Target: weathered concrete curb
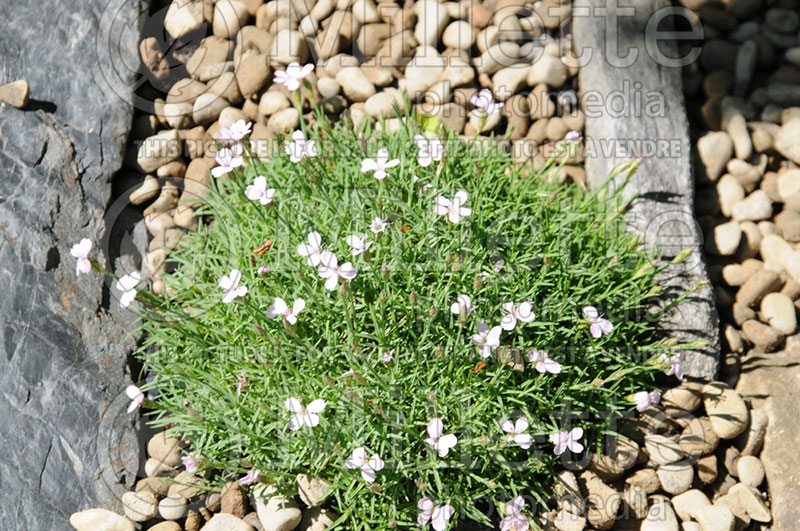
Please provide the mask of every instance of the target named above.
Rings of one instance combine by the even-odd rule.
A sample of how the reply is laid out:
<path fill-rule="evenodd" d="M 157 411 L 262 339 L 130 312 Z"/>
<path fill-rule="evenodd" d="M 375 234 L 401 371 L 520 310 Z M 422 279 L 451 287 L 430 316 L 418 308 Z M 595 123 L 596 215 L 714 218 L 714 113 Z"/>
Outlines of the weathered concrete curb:
<path fill-rule="evenodd" d="M 605 106 L 601 112 L 593 113 L 586 107 L 587 179 L 590 187 L 597 187 L 606 181 L 611 171 L 618 163 L 640 156 L 644 157 L 640 169 L 623 192 L 629 197 L 638 194 L 626 219 L 631 231 L 641 236 L 647 247 L 661 249 L 668 259 L 689 246 L 694 251 L 689 261 L 668 267 L 662 280 L 665 291 L 663 302 L 709 278 L 702 256 L 702 234 L 694 216 L 694 183 L 691 170 L 691 155 L 688 125 L 683 96 L 680 66 L 667 67 L 654 60 L 653 42 L 646 43 L 644 28 L 663 4 L 655 0 L 634 3 L 636 7 L 617 7 L 602 0 L 578 0 L 574 6 L 573 27 L 576 54 L 591 53 L 591 60 L 584 59 L 579 75 L 582 97 L 591 89 Z M 689 377 L 713 380 L 718 371 L 720 352 L 718 320 L 710 283 L 695 292 L 692 298 L 675 308 L 665 328 L 683 341 L 705 340 L 709 343 L 706 349 L 686 353 L 685 370 Z M 659 42 L 659 48 L 668 57 L 678 57 L 676 43 L 664 40 Z M 647 151 L 653 146 L 663 151 L 652 155 Z M 614 184 L 620 184 L 626 176 L 620 174 Z M 661 106 L 647 104 L 662 99 Z"/>

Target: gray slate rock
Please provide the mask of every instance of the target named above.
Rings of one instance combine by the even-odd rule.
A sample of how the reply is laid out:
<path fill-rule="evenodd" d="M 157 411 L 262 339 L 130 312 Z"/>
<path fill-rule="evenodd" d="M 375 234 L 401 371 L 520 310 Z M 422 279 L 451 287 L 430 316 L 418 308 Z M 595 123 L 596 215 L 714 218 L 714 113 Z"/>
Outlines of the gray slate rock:
<path fill-rule="evenodd" d="M 689 261 L 669 267 L 660 283 L 666 288 L 663 300 L 708 279 L 707 270 L 702 256 L 703 242 L 693 213 L 694 185 L 691 169 L 688 123 L 684 105 L 680 67 L 668 67 L 655 63 L 645 44 L 645 26 L 661 3 L 652 0 L 637 3 L 634 16 L 619 16 L 612 20 L 605 21 L 606 4 L 600 0 L 579 0 L 574 7 L 575 12 L 581 9 L 585 16 L 573 17 L 576 50 L 592 50 L 592 59 L 579 71 L 581 85 L 599 93 L 608 106 L 610 93 L 619 93 L 627 85 L 629 89 L 625 109 L 629 116 L 618 117 L 620 113 L 600 112 L 601 116 L 591 117 L 587 112 L 586 127 L 587 144 L 595 150 L 587 153 L 586 168 L 589 185 L 596 188 L 606 181 L 612 169 L 619 163 L 644 154 L 644 159 L 639 170 L 625 189 L 625 196 L 639 195 L 632 204 L 627 219 L 630 230 L 640 236 L 648 247 L 658 247 L 669 257 L 677 255 L 683 248 L 690 247 L 694 252 Z M 693 298 L 674 309 L 664 328 L 684 341 L 706 340 L 709 346 L 701 351 L 688 352 L 684 366 L 687 376 L 711 380 L 717 374 L 720 354 L 718 322 L 712 290 L 710 284 L 694 293 Z M 618 55 L 637 54 L 631 65 L 611 66 L 626 62 L 608 57 L 608 42 L 621 43 Z M 655 93 L 664 95 L 662 112 L 646 112 L 645 108 L 650 100 L 646 95 Z M 667 146 L 665 156 L 644 152 L 655 140 Z M 660 41 L 666 57 L 679 57 L 673 43 Z M 634 148 L 620 158 L 614 150 L 602 149 L 620 144 Z M 635 95 L 638 91 L 642 103 L 637 110 Z M 614 184 L 619 185 L 626 177 L 620 174 Z M 642 86 L 634 91 L 637 82 Z M 607 27 L 614 31 L 607 35 Z"/>
<path fill-rule="evenodd" d="M 131 84 L 133 72 L 119 65 L 138 65 L 138 16 L 144 6 L 137 1 L 97 0 L 70 2 L 24 0 L 0 3 L 0 20 L 13 20 L 0 33 L 0 85 L 18 78 L 29 81 L 30 99 L 26 112 L 0 105 L 0 167 L 4 169 L 0 185 L 0 387 L 0 480 L 6 492 L 0 499 L 0 520 L 10 529 L 70 530 L 69 514 L 97 505 L 121 512 L 118 497 L 132 484 L 138 465 L 138 449 L 131 417 L 123 414 L 128 403 L 123 390 L 130 377 L 127 360 L 135 341 L 128 337 L 134 315 L 119 309 L 108 282 L 96 272 L 76 278 L 70 247 L 85 236 L 96 242 L 93 254 L 109 267 L 120 259 L 120 249 L 112 251 L 106 240 L 110 223 L 103 218 L 111 196 L 111 178 L 120 167 L 132 119 L 131 88 L 107 86 L 105 72 L 117 69 L 120 81 Z M 122 58 L 114 50 L 125 50 Z"/>

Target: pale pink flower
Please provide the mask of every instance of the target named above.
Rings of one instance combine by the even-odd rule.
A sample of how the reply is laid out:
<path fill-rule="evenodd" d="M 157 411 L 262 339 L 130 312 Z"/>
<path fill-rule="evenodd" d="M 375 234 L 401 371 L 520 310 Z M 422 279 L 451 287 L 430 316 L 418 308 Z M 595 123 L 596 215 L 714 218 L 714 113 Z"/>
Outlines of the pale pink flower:
<path fill-rule="evenodd" d="M 139 407 L 140 407 L 144 400 L 145 396 L 137 386 L 133 385 L 128 385 L 125 390 L 126 394 L 131 400 L 131 402 L 127 410 L 127 413 L 131 413 Z"/>
<path fill-rule="evenodd" d="M 666 375 L 675 375 L 679 380 L 683 381 L 684 377 L 684 372 L 683 365 L 685 353 L 682 351 L 672 356 L 670 356 L 665 353 L 661 353 L 660 360 L 663 362 L 668 362 L 670 366 L 665 372 Z"/>
<path fill-rule="evenodd" d="M 135 271 L 131 273 L 124 275 L 116 281 L 116 289 L 122 292 L 122 293 L 119 299 L 120 307 L 127 307 L 135 300 L 137 293 L 136 288 L 141 281 L 141 276 L 139 272 Z"/>
<path fill-rule="evenodd" d="M 581 137 L 580 133 L 576 131 L 572 130 L 570 130 L 565 136 L 565 141 L 568 143 L 574 143 L 579 141 Z"/>
<path fill-rule="evenodd" d="M 393 362 L 394 358 L 395 349 L 391 349 L 391 350 L 385 353 L 381 356 L 381 361 L 385 363 Z"/>
<path fill-rule="evenodd" d="M 249 471 L 246 475 L 242 477 L 239 481 L 240 485 L 245 485 L 254 483 L 258 478 L 260 474 L 258 470 L 252 470 Z"/>
<path fill-rule="evenodd" d="M 292 62 L 287 66 L 285 71 L 276 71 L 273 82 L 283 84 L 289 91 L 293 92 L 299 88 L 302 80 L 306 78 L 314 69 L 314 64 L 310 63 L 301 67 L 298 62 Z"/>
<path fill-rule="evenodd" d="M 443 424 L 441 418 L 432 418 L 427 425 L 427 432 L 429 437 L 425 439 L 426 443 L 434 447 L 440 457 L 444 457 L 448 455 L 449 451 L 457 444 L 457 437 L 453 434 L 443 434 Z"/>
<path fill-rule="evenodd" d="M 275 188 L 267 188 L 266 178 L 262 176 L 257 176 L 254 180 L 252 184 L 247 186 L 245 190 L 245 194 L 247 198 L 253 201 L 258 201 L 262 205 L 267 205 L 272 202 L 275 192 Z"/>
<path fill-rule="evenodd" d="M 500 531 L 528 531 L 530 527 L 528 519 L 522 514 L 525 504 L 524 500 L 520 495 L 505 504 L 505 512 L 506 516 L 500 523 Z"/>
<path fill-rule="evenodd" d="M 228 304 L 235 300 L 238 297 L 244 297 L 248 291 L 247 287 L 239 284 L 242 276 L 241 272 L 237 269 L 232 269 L 229 276 L 224 276 L 218 280 L 218 285 L 225 290 L 222 300 L 223 303 Z"/>
<path fill-rule="evenodd" d="M 261 266 L 257 269 L 257 273 L 260 275 L 265 275 L 271 272 L 270 268 L 267 266 Z"/>
<path fill-rule="evenodd" d="M 501 321 L 501 327 L 508 332 L 515 328 L 518 321 L 525 323 L 531 322 L 535 319 L 535 315 L 529 302 L 521 302 L 518 307 L 511 302 L 502 304 L 504 315 Z"/>
<path fill-rule="evenodd" d="M 289 424 L 290 430 L 295 431 L 305 426 L 312 428 L 318 425 L 320 421 L 319 413 L 325 410 L 326 406 L 326 402 L 321 399 L 316 399 L 310 403 L 305 408 L 297 398 L 288 398 L 283 405 L 292 413 Z"/>
<path fill-rule="evenodd" d="M 465 315 L 469 315 L 473 309 L 471 305 L 471 298 L 467 295 L 463 294 L 459 294 L 456 302 L 452 303 L 451 308 L 450 306 L 451 313 L 458 314 L 460 315 L 463 310 Z"/>
<path fill-rule="evenodd" d="M 218 178 L 230 172 L 244 164 L 243 149 L 240 144 L 235 144 L 229 148 L 223 148 L 217 151 L 215 158 L 218 166 L 212 169 L 211 172 L 214 177 Z"/>
<path fill-rule="evenodd" d="M 367 234 L 361 236 L 355 235 L 351 235 L 346 238 L 347 244 L 351 247 L 350 254 L 353 256 L 357 256 L 365 252 L 372 246 L 373 242 L 367 240 Z"/>
<path fill-rule="evenodd" d="M 643 391 L 638 392 L 633 395 L 633 399 L 636 404 L 637 411 L 642 412 L 652 406 L 656 405 L 660 402 L 661 394 L 657 389 L 649 392 Z"/>
<path fill-rule="evenodd" d="M 417 522 L 419 526 L 426 526 L 429 522 L 435 531 L 443 531 L 447 528 L 449 521 L 455 512 L 455 509 L 449 505 L 435 505 L 431 499 L 427 498 L 423 498 L 418 501 L 418 506 L 419 512 Z"/>
<path fill-rule="evenodd" d="M 376 478 L 376 473 L 384 468 L 385 463 L 377 454 L 373 454 L 368 460 L 367 455 L 367 450 L 363 447 L 358 447 L 353 452 L 351 456 L 347 458 L 345 463 L 347 468 L 352 469 L 360 469 L 363 479 L 368 483 L 373 483 Z"/>
<path fill-rule="evenodd" d="M 321 263 L 323 250 L 322 247 L 321 237 L 319 233 L 315 231 L 309 233 L 307 237 L 308 243 L 302 243 L 297 245 L 297 253 L 302 256 L 307 256 L 307 265 L 311 267 L 316 267 Z"/>
<path fill-rule="evenodd" d="M 596 308 L 592 306 L 587 306 L 583 308 L 583 313 L 590 323 L 590 334 L 595 338 L 599 338 L 604 334 L 610 334 L 613 329 L 613 325 L 607 320 L 601 316 Z"/>
<path fill-rule="evenodd" d="M 426 167 L 431 165 L 433 161 L 441 161 L 444 151 L 444 146 L 441 141 L 437 138 L 429 140 L 420 134 L 414 135 L 414 142 L 419 149 L 418 160 L 419 166 Z"/>
<path fill-rule="evenodd" d="M 471 215 L 471 209 L 463 206 L 467 201 L 468 196 L 467 191 L 457 191 L 452 201 L 441 195 L 434 197 L 435 205 L 433 209 L 436 214 L 441 215 L 446 215 L 451 223 L 458 224 L 463 217 L 467 217 Z"/>
<path fill-rule="evenodd" d="M 304 299 L 298 298 L 294 300 L 292 308 L 290 309 L 285 301 L 279 297 L 275 297 L 273 302 L 268 309 L 266 314 L 268 318 L 278 318 L 282 316 L 289 324 L 294 325 L 297 321 L 297 314 L 301 312 L 305 307 L 306 303 Z"/>
<path fill-rule="evenodd" d="M 550 441 L 554 444 L 554 452 L 556 455 L 560 455 L 567 449 L 574 453 L 579 453 L 584 450 L 584 446 L 578 442 L 583 436 L 584 432 L 583 428 L 579 427 L 576 427 L 569 431 L 562 431 L 550 434 L 549 437 Z"/>
<path fill-rule="evenodd" d="M 383 233 L 388 225 L 388 223 L 379 217 L 375 216 L 370 225 L 370 229 L 374 234 L 378 234 Z"/>
<path fill-rule="evenodd" d="M 338 284 L 340 279 L 347 281 L 355 278 L 357 271 L 354 267 L 351 262 L 347 262 L 339 266 L 337 257 L 331 252 L 326 251 L 322 253 L 321 263 L 318 268 L 318 275 L 322 278 L 326 279 L 325 288 L 329 290 L 335 290 Z"/>
<path fill-rule="evenodd" d="M 526 354 L 529 361 L 539 373 L 544 373 L 548 372 L 553 374 L 557 374 L 561 372 L 562 368 L 560 364 L 550 358 L 546 352 L 533 349 Z"/>
<path fill-rule="evenodd" d="M 303 131 L 297 129 L 292 135 L 292 141 L 285 146 L 285 153 L 290 156 L 290 160 L 292 163 L 296 163 L 300 161 L 305 157 L 315 158 L 318 154 L 318 148 L 314 140 L 306 140 Z"/>
<path fill-rule="evenodd" d="M 495 102 L 491 90 L 487 88 L 485 88 L 470 97 L 470 103 L 475 107 L 482 110 L 488 114 L 494 114 L 498 112 L 502 109 L 504 104 L 501 102 Z"/>
<path fill-rule="evenodd" d="M 478 333 L 472 335 L 471 339 L 473 343 L 479 346 L 479 353 L 482 358 L 487 358 L 491 355 L 492 351 L 500 346 L 500 336 L 502 332 L 502 328 L 499 326 L 492 327 L 490 330 L 483 320 L 477 324 Z"/>
<path fill-rule="evenodd" d="M 361 172 L 367 172 L 372 171 L 375 179 L 382 180 L 389 174 L 385 171 L 400 164 L 400 159 L 395 159 L 389 160 L 389 153 L 387 148 L 381 148 L 377 154 L 376 159 L 372 159 L 366 158 L 362 160 L 361 168 Z"/>
<path fill-rule="evenodd" d="M 76 268 L 76 276 L 89 273 L 91 270 L 91 262 L 88 256 L 93 246 L 93 242 L 87 238 L 83 238 L 80 242 L 72 246 L 70 250 L 70 254 L 77 259 Z"/>
<path fill-rule="evenodd" d="M 181 459 L 187 473 L 191 473 L 195 471 L 197 467 L 196 460 L 191 456 L 182 456 Z"/>
<path fill-rule="evenodd" d="M 246 371 L 242 370 L 237 379 L 237 389 L 236 393 L 239 397 L 247 383 Z"/>
<path fill-rule="evenodd" d="M 505 436 L 506 441 L 510 443 L 515 443 L 523 449 L 527 449 L 531 447 L 532 441 L 530 434 L 525 433 L 529 426 L 528 420 L 523 417 L 519 417 L 514 424 L 509 419 L 501 421 L 501 427 L 508 435 Z"/>
<path fill-rule="evenodd" d="M 225 144 L 232 144 L 241 140 L 250 134 L 251 132 L 252 123 L 241 119 L 231 124 L 229 128 L 222 127 L 215 138 Z"/>

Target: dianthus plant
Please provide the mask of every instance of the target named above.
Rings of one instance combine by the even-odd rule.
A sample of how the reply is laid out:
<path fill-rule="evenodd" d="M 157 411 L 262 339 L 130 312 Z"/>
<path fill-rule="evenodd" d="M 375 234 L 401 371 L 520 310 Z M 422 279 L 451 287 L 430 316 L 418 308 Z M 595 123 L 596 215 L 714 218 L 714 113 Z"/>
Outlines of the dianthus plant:
<path fill-rule="evenodd" d="M 249 140 L 241 139 L 245 163 L 213 178 L 200 212 L 205 221 L 170 256 L 173 272 L 165 276 L 163 294 L 139 305 L 147 340 L 140 354 L 149 379 L 142 387 L 151 402 L 150 421 L 187 441 L 196 470 L 216 470 L 215 482 L 241 478 L 242 484 L 272 483 L 284 496 L 297 494 L 297 474 L 321 478 L 330 485 L 324 504 L 335 514 L 339 528 L 368 530 L 410 527 L 449 529 L 468 519 L 489 524 L 486 508 L 519 525 L 532 514 L 523 508 L 545 502 L 564 458 L 579 459 L 614 429 L 609 421 L 634 410 L 633 394 L 652 389 L 654 374 L 665 370 L 676 346 L 659 337 L 647 300 L 661 293 L 655 279 L 663 263 L 640 250 L 640 242 L 625 233 L 620 195 L 603 196 L 555 181 L 564 161 L 554 157 L 540 172 L 514 165 L 512 158 L 495 144 L 463 143 L 451 134 L 417 131 L 411 118 L 399 131 L 354 130 L 350 123 L 331 124 L 321 116 L 291 136 L 265 162 L 250 156 Z"/>

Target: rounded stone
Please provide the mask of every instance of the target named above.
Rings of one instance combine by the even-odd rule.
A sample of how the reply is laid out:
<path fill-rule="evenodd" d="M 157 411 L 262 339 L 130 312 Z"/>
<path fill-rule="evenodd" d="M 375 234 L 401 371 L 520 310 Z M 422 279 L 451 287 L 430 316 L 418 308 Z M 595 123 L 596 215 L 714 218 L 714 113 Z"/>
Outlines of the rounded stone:
<path fill-rule="evenodd" d="M 669 502 L 660 498 L 652 504 L 649 509 L 646 517 L 641 523 L 640 531 L 680 531 L 680 527 L 675 512 Z"/>
<path fill-rule="evenodd" d="M 170 436 L 164 431 L 162 431 L 151 437 L 147 444 L 147 450 L 150 457 L 156 459 L 165 464 L 174 467 L 180 464 L 182 452 L 180 439 Z"/>
<path fill-rule="evenodd" d="M 95 508 L 77 512 L 71 515 L 68 522 L 78 531 L 95 531 L 99 530 L 110 531 L 134 531 L 134 524 L 126 518 L 118 514 L 108 510 L 100 508 Z"/>
<path fill-rule="evenodd" d="M 791 298 L 781 293 L 768 293 L 762 300 L 760 309 L 763 317 L 769 325 L 782 335 L 790 335 L 794 333 L 797 328 L 796 310 L 793 302 Z"/>
<path fill-rule="evenodd" d="M 665 391 L 662 397 L 662 405 L 665 407 L 672 407 L 684 410 L 688 412 L 693 412 L 699 407 L 702 401 L 702 385 L 694 382 L 685 382 L 677 387 Z"/>
<path fill-rule="evenodd" d="M 754 488 L 759 486 L 764 481 L 765 475 L 764 467 L 760 460 L 756 457 L 751 455 L 747 455 L 740 457 L 737 463 L 737 470 L 740 481 L 744 484 Z"/>
<path fill-rule="evenodd" d="M 701 491 L 697 489 L 692 489 L 671 498 L 672 504 L 674 508 L 681 520 L 685 521 L 692 520 L 701 508 L 711 505 L 711 503 L 707 496 Z"/>
<path fill-rule="evenodd" d="M 703 402 L 713 429 L 721 439 L 732 439 L 746 430 L 749 419 L 749 412 L 746 404 L 739 394 L 723 382 L 710 382 L 703 387 Z"/>
<path fill-rule="evenodd" d="M 166 520 L 177 520 L 183 517 L 186 511 L 187 500 L 180 494 L 174 494 L 166 497 L 159 502 L 158 507 L 158 511 L 162 518 Z"/>
<path fill-rule="evenodd" d="M 147 490 L 143 490 L 138 492 L 126 492 L 121 499 L 125 514 L 129 519 L 135 522 L 144 522 L 153 518 L 158 514 L 158 506 L 156 496 L 151 492 Z"/>
<path fill-rule="evenodd" d="M 475 41 L 475 30 L 467 21 L 457 21 L 449 24 L 444 31 L 442 38 L 443 43 L 448 47 L 459 49 L 469 49 Z"/>
<path fill-rule="evenodd" d="M 700 417 L 694 418 L 688 422 L 681 435 L 679 441 L 680 446 L 687 455 L 695 457 L 709 454 L 715 450 L 719 442 L 719 437 L 713 428 L 709 417 Z"/>
<path fill-rule="evenodd" d="M 733 531 L 735 524 L 735 519 L 731 510 L 726 507 L 710 505 L 699 509 L 695 518 L 701 526 L 704 531 Z"/>
<path fill-rule="evenodd" d="M 684 451 L 675 439 L 656 434 L 647 434 L 644 439 L 644 444 L 651 461 L 658 465 L 664 465 L 678 461 L 684 456 Z"/>
<path fill-rule="evenodd" d="M 689 489 L 692 483 L 694 473 L 692 465 L 688 463 L 674 463 L 660 466 L 657 471 L 658 476 L 663 489 L 670 494 L 679 494 Z"/>

